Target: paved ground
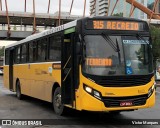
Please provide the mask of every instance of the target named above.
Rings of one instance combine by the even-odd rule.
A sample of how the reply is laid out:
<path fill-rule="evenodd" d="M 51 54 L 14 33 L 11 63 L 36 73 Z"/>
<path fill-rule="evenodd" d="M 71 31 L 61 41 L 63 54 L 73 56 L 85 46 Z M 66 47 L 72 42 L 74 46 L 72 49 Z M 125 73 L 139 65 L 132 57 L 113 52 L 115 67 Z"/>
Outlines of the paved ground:
<path fill-rule="evenodd" d="M 125 121 L 121 119 L 130 119 L 134 121 L 137 119 L 159 119 L 159 125 L 160 123 L 160 87 L 157 88 L 156 97 L 156 104 L 153 108 L 145 109 L 140 110 L 131 112 L 123 112 L 119 115 L 111 115 L 107 113 L 97 113 L 83 112 L 71 111 L 71 113 L 67 116 L 63 116 L 65 117 L 55 115 L 55 114 L 50 103 L 45 102 L 35 99 L 27 97 L 23 100 L 21 101 L 16 98 L 15 93 L 13 93 L 5 89 L 3 86 L 2 76 L 0 76 L 0 119 L 51 119 L 55 119 L 52 121 L 59 121 L 58 125 L 35 127 L 37 126 L 24 126 L 27 128 L 29 127 L 34 128 L 63 128 L 84 128 L 82 127 L 89 128 L 95 128 L 99 127 L 104 128 L 108 127 L 115 128 L 119 127 L 122 128 L 126 127 L 133 128 L 141 128 L 160 127 L 160 125 L 159 126 L 154 126 L 146 125 L 148 126 L 142 125 L 130 125 L 132 126 L 124 125 L 116 125 L 112 124 L 108 125 L 106 122 L 104 125 L 98 125 L 100 124 L 107 121 L 107 120 L 111 121 L 118 122 Z M 0 126 L 0 128 L 11 128 L 8 126 Z M 65 125 L 59 125 L 66 123 L 67 120 L 69 123 Z M 13 128 L 18 128 L 21 126 L 16 126 Z M 80 124 L 78 125 L 72 125 L 74 124 Z M 77 120 L 72 120 L 75 119 Z M 91 124 L 94 123 L 93 125 Z"/>

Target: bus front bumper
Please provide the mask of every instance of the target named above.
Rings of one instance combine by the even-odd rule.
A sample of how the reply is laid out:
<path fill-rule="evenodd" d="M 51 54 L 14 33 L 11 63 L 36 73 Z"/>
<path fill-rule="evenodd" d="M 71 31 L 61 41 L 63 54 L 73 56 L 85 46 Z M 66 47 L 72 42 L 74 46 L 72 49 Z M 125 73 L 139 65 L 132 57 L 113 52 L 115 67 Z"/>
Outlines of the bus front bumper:
<path fill-rule="evenodd" d="M 85 91 L 85 95 L 83 95 L 81 102 L 81 110 L 94 111 L 114 111 L 119 110 L 124 111 L 135 110 L 144 108 L 148 108 L 154 106 L 155 102 L 155 89 L 154 91 L 150 97 L 145 97 L 147 94 L 146 95 L 134 96 L 130 99 L 125 100 L 123 96 L 123 100 L 121 100 L 121 97 L 116 97 L 116 98 L 112 100 L 111 98 L 107 98 L 105 97 L 104 99 L 104 97 L 100 100 L 92 96 L 86 92 Z M 130 106 L 120 106 L 120 103 L 124 101 L 130 101 L 134 104 Z"/>

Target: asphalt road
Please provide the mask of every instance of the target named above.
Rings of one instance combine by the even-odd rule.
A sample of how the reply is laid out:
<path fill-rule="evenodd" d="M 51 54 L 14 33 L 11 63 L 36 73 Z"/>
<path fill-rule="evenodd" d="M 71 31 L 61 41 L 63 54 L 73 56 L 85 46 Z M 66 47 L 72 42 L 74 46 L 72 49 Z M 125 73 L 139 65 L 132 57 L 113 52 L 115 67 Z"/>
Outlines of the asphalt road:
<path fill-rule="evenodd" d="M 4 88 L 3 83 L 3 76 L 0 76 L 0 119 L 29 119 L 33 120 L 52 119 L 52 121 L 57 121 L 57 124 L 53 125 L 35 126 L 25 126 L 23 127 L 30 128 L 60 128 L 84 128 L 82 127 L 89 128 L 98 128 L 96 127 L 104 128 L 108 127 L 115 128 L 123 128 L 127 127 L 132 128 L 147 128 L 156 127 L 156 128 L 160 127 L 160 87 L 157 88 L 156 97 L 156 104 L 153 108 L 137 110 L 138 111 L 127 112 L 123 112 L 119 115 L 112 115 L 108 113 L 100 113 L 86 112 L 70 111 L 70 115 L 69 113 L 68 116 L 59 116 L 55 114 L 52 108 L 52 104 L 39 100 L 33 98 L 27 97 L 26 96 L 24 100 L 18 100 L 15 95 L 15 93 L 11 92 Z M 124 119 L 128 119 L 133 121 L 137 121 L 137 119 L 141 121 L 145 121 L 146 119 L 152 119 L 146 121 L 153 121 L 153 119 L 159 119 L 159 125 L 116 125 L 116 121 L 119 124 L 123 124 L 123 122 L 128 120 L 122 120 Z M 18 128 L 21 126 L 0 126 L 0 128 L 8 128 L 13 127 Z M 107 123 L 106 124 L 106 120 L 108 123 L 109 121 L 114 122 L 113 124 Z"/>

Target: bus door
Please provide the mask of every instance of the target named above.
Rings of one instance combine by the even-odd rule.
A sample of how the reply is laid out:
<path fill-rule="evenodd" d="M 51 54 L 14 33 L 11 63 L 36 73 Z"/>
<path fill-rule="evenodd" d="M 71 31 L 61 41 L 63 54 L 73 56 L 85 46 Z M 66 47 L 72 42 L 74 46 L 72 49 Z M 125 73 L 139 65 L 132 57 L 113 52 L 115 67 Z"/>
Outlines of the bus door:
<path fill-rule="evenodd" d="M 14 57 L 14 49 L 10 49 L 9 52 L 9 88 L 12 92 L 13 90 L 13 71 Z"/>
<path fill-rule="evenodd" d="M 65 30 L 64 33 L 64 37 L 62 43 L 62 51 L 61 68 L 61 89 L 62 99 L 62 103 L 65 104 L 72 105 L 73 107 L 73 102 L 75 99 L 75 79 L 74 75 L 75 77 L 74 70 L 74 57 L 75 53 L 74 55 L 75 35 L 75 28 L 70 28 L 72 29 Z"/>

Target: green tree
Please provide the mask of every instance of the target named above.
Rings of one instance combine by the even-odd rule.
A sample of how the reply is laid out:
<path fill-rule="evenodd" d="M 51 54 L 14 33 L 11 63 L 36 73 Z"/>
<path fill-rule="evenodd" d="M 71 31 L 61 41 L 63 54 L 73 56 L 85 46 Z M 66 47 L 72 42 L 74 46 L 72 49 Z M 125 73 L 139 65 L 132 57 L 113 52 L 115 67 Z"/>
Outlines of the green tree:
<path fill-rule="evenodd" d="M 115 16 L 123 17 L 123 13 L 121 12 L 120 13 L 116 13 L 112 15 Z"/>
<path fill-rule="evenodd" d="M 160 59 L 160 28 L 153 26 L 150 27 L 151 32 L 153 47 L 153 54 L 154 60 L 159 59 Z"/>

